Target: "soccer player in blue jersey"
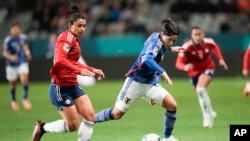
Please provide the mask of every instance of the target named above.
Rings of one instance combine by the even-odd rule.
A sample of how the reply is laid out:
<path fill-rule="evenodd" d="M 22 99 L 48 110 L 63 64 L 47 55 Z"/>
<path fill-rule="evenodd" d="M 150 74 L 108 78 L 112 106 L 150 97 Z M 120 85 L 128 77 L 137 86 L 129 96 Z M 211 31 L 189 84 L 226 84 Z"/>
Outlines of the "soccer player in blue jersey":
<path fill-rule="evenodd" d="M 144 47 L 138 57 L 136 61 L 126 75 L 126 79 L 122 88 L 117 98 L 114 108 L 105 109 L 96 114 L 96 123 L 102 122 L 110 120 L 116 120 L 120 119 L 139 98 L 143 97 L 149 101 L 152 105 L 156 104 L 160 105 L 167 110 L 164 115 L 164 130 L 163 141 L 179 141 L 172 134 L 177 116 L 177 104 L 175 100 L 171 94 L 159 84 L 162 77 L 166 82 L 168 84 L 172 85 L 172 81 L 169 77 L 167 73 L 159 64 L 163 59 L 166 51 L 179 52 L 184 49 L 181 47 L 171 47 L 177 39 L 179 34 L 179 28 L 171 18 L 169 18 L 162 21 L 162 31 L 152 33 L 144 43 Z"/>
<path fill-rule="evenodd" d="M 24 107 L 27 110 L 31 110 L 32 106 L 28 99 L 28 86 L 29 70 L 28 63 L 31 59 L 31 55 L 26 35 L 22 33 L 21 25 L 17 22 L 13 22 L 10 27 L 10 35 L 5 38 L 3 47 L 4 47 L 3 51 L 3 55 L 6 60 L 6 77 L 9 82 L 11 99 L 11 106 L 14 112 L 19 110 L 19 106 L 17 102 L 16 101 L 16 85 L 18 78 L 18 76 L 23 87 L 23 98 L 22 103 Z"/>

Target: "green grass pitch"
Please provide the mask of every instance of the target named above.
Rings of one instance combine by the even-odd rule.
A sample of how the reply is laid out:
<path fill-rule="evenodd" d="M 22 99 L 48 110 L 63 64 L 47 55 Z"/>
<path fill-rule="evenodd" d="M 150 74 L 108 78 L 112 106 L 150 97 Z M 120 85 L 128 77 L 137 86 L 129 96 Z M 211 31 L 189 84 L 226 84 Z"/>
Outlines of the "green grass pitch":
<path fill-rule="evenodd" d="M 178 117 L 174 131 L 174 135 L 182 141 L 229 141 L 229 124 L 250 124 L 250 113 L 249 109 L 250 105 L 250 97 L 244 97 L 242 93 L 246 80 L 239 77 L 223 78 L 215 77 L 213 81 L 209 86 L 208 91 L 212 100 L 213 108 L 217 112 L 218 116 L 215 121 L 215 126 L 211 129 L 203 129 L 202 124 L 201 113 L 195 93 L 187 78 L 172 78 L 173 82 L 173 86 L 169 86 L 162 82 L 162 85 L 174 96 L 178 103 Z M 26 141 L 31 140 L 31 135 L 33 131 L 34 123 L 36 120 L 41 119 L 45 121 L 52 121 L 60 118 L 59 114 L 50 102 L 48 95 L 48 90 L 49 82 L 43 82 L 39 83 L 35 82 L 30 82 L 30 99 L 33 104 L 33 109 L 30 111 L 25 111 L 21 104 L 21 88 L 18 84 L 17 95 L 18 101 L 21 108 L 19 112 L 13 112 L 10 107 L 10 101 L 7 83 L 0 83 L 0 89 L 1 93 L 0 98 L 0 141 Z M 143 135 L 152 132 L 162 135 L 163 123 L 162 125 L 164 109 L 157 105 L 151 107 L 145 100 L 141 99 L 133 106 L 121 120 L 117 121 L 112 121 L 96 124 L 94 128 L 94 132 L 92 137 L 92 141 L 140 141 Z M 100 111 L 104 108 L 113 107 L 115 101 L 118 93 L 123 84 L 123 80 L 105 80 L 97 82 L 96 86 L 83 87 L 91 99 L 96 112 Z M 42 139 L 44 141 L 77 141 L 77 132 L 71 132 L 73 133 L 57 134 L 45 134 Z"/>

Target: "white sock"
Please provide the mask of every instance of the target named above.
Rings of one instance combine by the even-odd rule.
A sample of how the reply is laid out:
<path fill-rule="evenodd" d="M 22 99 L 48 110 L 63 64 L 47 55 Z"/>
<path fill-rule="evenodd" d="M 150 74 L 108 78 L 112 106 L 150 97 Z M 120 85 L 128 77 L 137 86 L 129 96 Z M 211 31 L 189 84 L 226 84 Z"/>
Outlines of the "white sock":
<path fill-rule="evenodd" d="M 202 111 L 203 117 L 203 118 L 207 118 L 207 116 L 212 117 L 213 111 L 210 99 L 205 88 L 203 87 L 198 87 L 197 86 L 196 91 L 199 101 L 200 106 Z"/>
<path fill-rule="evenodd" d="M 79 128 L 78 137 L 78 141 L 90 141 L 93 131 L 94 122 L 90 122 L 90 121 L 83 120 L 81 123 L 81 124 Z"/>
<path fill-rule="evenodd" d="M 44 124 L 44 127 L 43 127 L 46 132 L 55 133 L 62 133 L 67 132 L 69 131 L 67 126 L 64 120 L 58 120 L 56 121 Z"/>

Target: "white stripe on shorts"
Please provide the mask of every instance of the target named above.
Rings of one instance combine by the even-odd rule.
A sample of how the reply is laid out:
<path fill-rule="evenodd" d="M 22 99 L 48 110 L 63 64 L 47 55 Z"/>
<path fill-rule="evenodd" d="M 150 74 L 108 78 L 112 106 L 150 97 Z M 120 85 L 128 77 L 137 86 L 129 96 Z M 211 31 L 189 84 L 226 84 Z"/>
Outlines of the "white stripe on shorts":
<path fill-rule="evenodd" d="M 122 92 L 120 93 L 122 93 L 119 98 L 122 102 L 124 98 L 130 85 L 133 81 L 132 79 L 127 79 L 127 82 L 124 82 L 127 84 L 123 87 L 125 88 L 122 88 Z"/>
<path fill-rule="evenodd" d="M 60 86 L 56 85 L 56 96 L 58 101 L 62 101 L 63 100 L 60 92 Z"/>

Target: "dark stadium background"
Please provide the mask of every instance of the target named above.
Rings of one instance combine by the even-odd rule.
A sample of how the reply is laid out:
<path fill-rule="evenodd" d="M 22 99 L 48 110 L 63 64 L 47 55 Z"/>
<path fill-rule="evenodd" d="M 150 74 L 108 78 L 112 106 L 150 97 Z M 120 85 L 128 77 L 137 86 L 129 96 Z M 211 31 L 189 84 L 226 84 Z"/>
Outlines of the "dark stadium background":
<path fill-rule="evenodd" d="M 229 71 L 225 72 L 217 66 L 216 76 L 236 76 L 241 75 L 242 61 L 244 51 L 250 42 L 250 2 L 246 0 L 208 0 L 204 1 L 196 0 L 80 0 L 80 4 L 82 11 L 86 14 L 88 21 L 88 25 L 85 35 L 80 39 L 83 46 L 82 54 L 89 65 L 98 67 L 104 70 L 108 79 L 118 79 L 123 78 L 125 73 L 136 58 L 137 54 L 143 46 L 143 42 L 149 34 L 160 29 L 160 21 L 166 17 L 171 17 L 177 22 L 181 29 L 181 34 L 175 45 L 181 45 L 189 36 L 189 29 L 194 25 L 198 25 L 202 27 L 208 37 L 212 37 L 219 45 L 229 67 Z M 65 17 L 68 13 L 67 4 L 71 1 L 63 0 L 0 0 L 0 40 L 1 46 L 6 35 L 8 35 L 9 25 L 12 21 L 18 21 L 22 24 L 24 32 L 27 33 L 30 39 L 31 50 L 33 55 L 33 59 L 30 63 L 30 77 L 31 81 L 45 81 L 49 80 L 49 69 L 52 64 L 52 60 L 45 58 L 49 36 L 52 33 L 58 33 L 65 29 L 64 23 Z M 182 77 L 186 75 L 183 72 L 177 71 L 174 65 L 176 54 L 172 53 L 168 53 L 165 60 L 161 63 L 172 77 Z M 0 72 L 5 72 L 5 60 L 0 53 Z M 6 82 L 5 73 L 0 73 L 0 82 Z M 0 51 L 2 52 L 2 46 Z"/>

